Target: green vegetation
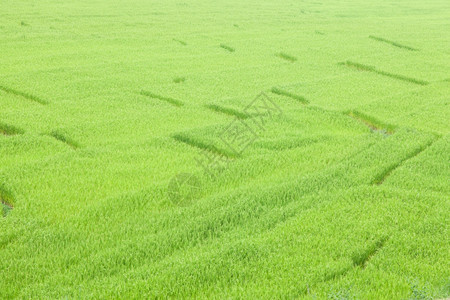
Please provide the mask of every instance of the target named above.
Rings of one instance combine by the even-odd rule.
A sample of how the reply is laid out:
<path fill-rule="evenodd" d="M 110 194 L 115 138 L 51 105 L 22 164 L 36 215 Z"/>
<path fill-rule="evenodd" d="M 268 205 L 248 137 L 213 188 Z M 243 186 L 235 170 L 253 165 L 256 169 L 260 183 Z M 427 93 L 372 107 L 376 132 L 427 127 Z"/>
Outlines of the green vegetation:
<path fill-rule="evenodd" d="M 419 50 L 408 46 L 403 45 L 396 42 L 392 41 L 382 38 L 371 35 L 368 37 L 377 41 L 384 42 L 393 45 L 393 46 L 409 50 L 413 51 L 417 51 Z"/>
<path fill-rule="evenodd" d="M 293 62 L 297 61 L 297 58 L 293 56 L 283 52 L 281 52 L 277 54 L 277 56 L 288 61 Z"/>
<path fill-rule="evenodd" d="M 284 96 L 289 97 L 293 99 L 297 100 L 302 103 L 304 104 L 308 104 L 309 103 L 304 97 L 297 95 L 294 94 L 280 89 L 280 88 L 273 87 L 271 90 L 271 92 L 275 94 Z"/>
<path fill-rule="evenodd" d="M 411 82 L 416 84 L 425 85 L 430 84 L 426 81 L 422 80 L 420 80 L 402 75 L 394 74 L 384 71 L 377 70 L 375 67 L 364 65 L 362 64 L 349 61 L 345 61 L 347 62 L 343 63 L 344 65 L 355 68 L 358 70 L 365 71 L 374 72 L 374 73 L 386 76 L 400 80 L 405 80 L 403 81 Z"/>
<path fill-rule="evenodd" d="M 448 34 L 449 7 L 446 1 L 319 1 L 142 1 L 13 1 L 0 2 L 0 299 L 192 299 L 445 299 L 450 297 L 449 205 L 450 201 L 449 45 Z"/>
<path fill-rule="evenodd" d="M 220 47 L 230 52 L 234 52 L 235 50 L 234 48 L 224 44 L 220 44 Z"/>
<path fill-rule="evenodd" d="M 24 132 L 23 130 L 15 127 L 14 126 L 2 123 L 0 123 L 0 134 L 6 135 L 10 135 L 23 134 Z"/>
<path fill-rule="evenodd" d="M 245 119 L 250 117 L 250 115 L 246 114 L 246 113 L 233 108 L 225 107 L 219 105 L 213 104 L 209 104 L 205 106 L 214 111 L 229 115 L 241 119 Z"/>

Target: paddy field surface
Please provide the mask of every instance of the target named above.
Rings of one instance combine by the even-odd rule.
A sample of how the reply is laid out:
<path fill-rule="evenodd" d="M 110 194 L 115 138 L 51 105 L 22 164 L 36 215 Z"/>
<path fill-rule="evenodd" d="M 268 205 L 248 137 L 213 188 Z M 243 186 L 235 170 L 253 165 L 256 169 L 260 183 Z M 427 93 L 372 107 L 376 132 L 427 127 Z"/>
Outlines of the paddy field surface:
<path fill-rule="evenodd" d="M 45 1 L 1 0 L 0 7 L 0 299 L 153 299 L 157 298 L 272 299 L 440 299 L 450 297 L 450 182 L 450 1 L 386 0 L 223 1 L 141 0 Z"/>

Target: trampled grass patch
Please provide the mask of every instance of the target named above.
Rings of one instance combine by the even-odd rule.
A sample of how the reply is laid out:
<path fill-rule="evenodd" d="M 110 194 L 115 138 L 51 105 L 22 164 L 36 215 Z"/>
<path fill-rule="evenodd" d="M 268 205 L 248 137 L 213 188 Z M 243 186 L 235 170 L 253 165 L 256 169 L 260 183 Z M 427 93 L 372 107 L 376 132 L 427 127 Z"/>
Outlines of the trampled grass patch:
<path fill-rule="evenodd" d="M 368 37 L 374 40 L 386 43 L 394 46 L 400 48 L 412 51 L 417 51 L 419 50 L 405 45 L 403 45 L 394 41 L 389 40 L 379 37 L 371 35 Z"/>
<path fill-rule="evenodd" d="M 2 122 L 0 122 L 0 134 L 6 135 L 10 135 L 23 134 L 24 132 L 23 130 L 11 125 L 6 124 Z"/>
<path fill-rule="evenodd" d="M 388 124 L 385 123 L 373 117 L 360 112 L 355 110 L 350 111 L 346 112 L 346 114 L 353 118 L 360 121 L 366 125 L 372 130 L 377 131 L 381 131 L 390 134 L 394 133 L 395 127 L 395 126 Z"/>
<path fill-rule="evenodd" d="M 8 214 L 13 208 L 14 200 L 12 195 L 10 191 L 7 189 L 1 184 L 0 185 L 0 206 L 3 218 L 4 216 L 5 218 Z"/>
<path fill-rule="evenodd" d="M 220 47 L 230 52 L 235 52 L 235 48 L 232 47 L 225 44 L 220 44 Z"/>
<path fill-rule="evenodd" d="M 304 96 L 297 95 L 293 93 L 286 91 L 276 87 L 273 87 L 271 90 L 272 93 L 279 95 L 288 97 L 298 101 L 304 104 L 308 104 L 310 102 L 303 97 Z"/>
<path fill-rule="evenodd" d="M 34 95 L 11 88 L 3 85 L 0 85 L 0 90 L 4 91 L 5 92 L 19 97 L 24 98 L 31 101 L 36 102 L 43 105 L 48 104 L 48 101 L 42 99 Z"/>
<path fill-rule="evenodd" d="M 296 57 L 291 55 L 284 52 L 280 52 L 275 55 L 283 59 L 288 61 L 293 62 L 297 61 L 297 58 Z"/>
<path fill-rule="evenodd" d="M 80 147 L 79 143 L 75 141 L 66 134 L 59 130 L 53 130 L 49 135 L 61 142 L 62 142 L 75 149 Z"/>
<path fill-rule="evenodd" d="M 233 108 L 226 107 L 214 104 L 209 104 L 205 106 L 214 111 L 218 112 L 241 119 L 245 119 L 250 117 L 250 115 L 245 113 L 245 112 L 237 110 Z"/>
<path fill-rule="evenodd" d="M 408 82 L 415 83 L 413 84 L 426 85 L 430 83 L 428 81 L 413 78 L 406 76 L 392 73 L 380 70 L 372 66 L 362 64 L 350 61 L 346 61 L 346 62 L 340 64 L 362 71 L 372 72 L 381 75 Z"/>
<path fill-rule="evenodd" d="M 142 90 L 140 94 L 151 98 L 156 99 L 167 102 L 175 106 L 179 107 L 184 105 L 185 104 L 181 101 L 173 98 L 160 95 L 158 95 L 148 91 Z"/>
<path fill-rule="evenodd" d="M 180 133 L 172 135 L 174 136 L 172 137 L 177 141 L 184 143 L 190 146 L 195 147 L 201 150 L 211 151 L 212 152 L 218 155 L 230 158 L 234 158 L 238 155 L 231 150 L 229 150 L 221 148 L 210 142 L 204 141 L 201 140 L 201 138 L 192 136 L 187 134 Z"/>

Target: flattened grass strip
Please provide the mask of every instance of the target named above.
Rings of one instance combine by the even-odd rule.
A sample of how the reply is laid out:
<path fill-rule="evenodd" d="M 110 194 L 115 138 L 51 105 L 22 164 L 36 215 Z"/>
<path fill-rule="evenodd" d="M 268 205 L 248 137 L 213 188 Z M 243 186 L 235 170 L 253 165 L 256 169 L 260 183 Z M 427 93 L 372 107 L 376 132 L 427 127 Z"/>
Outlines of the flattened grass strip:
<path fill-rule="evenodd" d="M 227 158 L 236 158 L 236 154 L 227 151 L 219 148 L 214 145 L 208 144 L 202 141 L 193 138 L 183 134 L 176 134 L 172 136 L 175 140 L 186 144 L 192 147 L 198 148 L 202 150 L 206 150 L 217 154 Z"/>
<path fill-rule="evenodd" d="M 175 39 L 172 40 L 184 46 L 188 45 L 187 44 L 185 41 L 173 38 Z"/>
<path fill-rule="evenodd" d="M 381 75 L 404 81 L 413 83 L 421 85 L 427 85 L 430 83 L 426 81 L 413 78 L 402 75 L 395 74 L 376 69 L 375 67 L 362 64 L 350 61 L 345 61 L 347 62 L 339 63 L 341 65 L 345 65 L 349 67 L 354 68 L 361 71 L 366 71 L 375 73 Z"/>
<path fill-rule="evenodd" d="M 310 102 L 303 97 L 304 96 L 297 95 L 287 91 L 281 89 L 276 87 L 273 87 L 271 90 L 272 93 L 279 95 L 288 97 L 298 101 L 304 104 L 308 104 Z"/>
<path fill-rule="evenodd" d="M 232 108 L 225 107 L 214 104 L 208 104 L 210 105 L 206 105 L 206 107 L 214 111 L 222 113 L 227 115 L 236 117 L 240 119 L 245 119 L 250 117 L 250 115 Z"/>
<path fill-rule="evenodd" d="M 1 85 L 0 86 L 0 90 L 1 90 L 7 93 L 24 98 L 38 103 L 44 105 L 48 104 L 48 102 L 33 95 L 23 92 L 17 90 Z"/>
<path fill-rule="evenodd" d="M 376 131 L 383 131 L 387 134 L 391 134 L 394 133 L 396 127 L 393 125 L 388 124 L 381 121 L 373 117 L 360 112 L 355 110 L 352 110 L 345 113 L 346 114 L 351 117 L 363 123 L 371 129 L 371 130 Z"/>
<path fill-rule="evenodd" d="M 220 44 L 220 47 L 230 52 L 234 52 L 235 50 L 234 48 L 224 44 Z"/>
<path fill-rule="evenodd" d="M 382 238 L 377 241 L 367 249 L 363 252 L 354 254 L 352 257 L 353 264 L 362 268 L 366 267 L 368 262 L 385 244 L 387 240 L 387 238 Z"/>
<path fill-rule="evenodd" d="M 23 134 L 24 132 L 22 129 L 0 122 L 0 134 L 7 135 L 12 135 Z"/>
<path fill-rule="evenodd" d="M 297 61 L 297 58 L 284 52 L 281 52 L 275 55 L 283 59 L 288 61 L 293 62 Z"/>
<path fill-rule="evenodd" d="M 412 51 L 419 51 L 418 49 L 414 48 L 404 45 L 401 44 L 394 41 L 389 40 L 379 37 L 371 35 L 368 37 L 374 40 L 390 44 L 396 47 Z"/>
<path fill-rule="evenodd" d="M 51 132 L 50 135 L 51 136 L 56 139 L 66 144 L 75 149 L 79 148 L 80 146 L 78 143 L 66 135 L 57 130 Z"/>
<path fill-rule="evenodd" d="M 164 96 L 158 95 L 148 91 L 142 90 L 140 94 L 144 96 L 164 101 L 169 103 L 175 106 L 180 107 L 184 105 L 184 103 L 179 100 L 172 98 Z"/>
<path fill-rule="evenodd" d="M 386 178 L 390 176 L 393 171 L 402 165 L 407 161 L 417 156 L 424 151 L 434 143 L 439 138 L 435 138 L 437 139 L 431 141 L 424 145 L 422 145 L 416 149 L 411 153 L 403 159 L 389 166 L 382 172 L 376 176 L 372 183 L 373 184 L 380 185 L 384 182 Z"/>
<path fill-rule="evenodd" d="M 174 79 L 173 77 L 173 82 L 176 83 L 182 83 L 186 81 L 186 78 L 184 77 L 175 77 Z"/>
<path fill-rule="evenodd" d="M 0 184 L 0 207 L 2 212 L 2 216 L 5 217 L 6 217 L 9 212 L 13 209 L 13 205 L 14 201 L 12 195 L 4 186 Z"/>

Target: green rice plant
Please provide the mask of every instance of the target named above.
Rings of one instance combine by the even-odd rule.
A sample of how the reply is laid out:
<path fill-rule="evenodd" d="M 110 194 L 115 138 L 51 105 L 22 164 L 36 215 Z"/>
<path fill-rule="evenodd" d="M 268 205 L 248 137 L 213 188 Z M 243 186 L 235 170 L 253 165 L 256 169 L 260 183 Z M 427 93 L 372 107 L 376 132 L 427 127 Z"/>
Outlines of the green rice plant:
<path fill-rule="evenodd" d="M 274 86 L 271 90 L 272 93 L 279 95 L 288 97 L 298 101 L 304 104 L 309 104 L 309 101 L 302 96 L 294 94 L 285 90 L 275 87 Z"/>
<path fill-rule="evenodd" d="M 235 49 L 234 48 L 229 46 L 225 44 L 220 44 L 220 47 L 230 52 L 235 52 Z"/>
<path fill-rule="evenodd" d="M 12 135 L 23 134 L 24 132 L 23 130 L 14 126 L 6 124 L 2 122 L 0 122 L 0 134 L 7 135 Z"/>
<path fill-rule="evenodd" d="M 376 37 L 376 36 L 371 35 L 368 37 L 374 40 L 384 42 L 392 45 L 396 47 L 412 51 L 418 51 L 418 49 L 403 45 L 399 43 L 385 39 L 380 37 Z"/>
<path fill-rule="evenodd" d="M 205 106 L 214 111 L 218 112 L 231 116 L 241 119 L 245 119 L 250 117 L 251 116 L 241 111 L 237 110 L 233 108 L 226 107 L 214 104 L 209 104 Z"/>
<path fill-rule="evenodd" d="M 175 106 L 180 107 L 184 105 L 184 104 L 182 101 L 169 97 L 158 95 L 148 91 L 142 90 L 140 94 L 144 96 L 164 101 L 169 103 Z"/>
<path fill-rule="evenodd" d="M 19 0 L 1 2 L 0 46 L 1 56 L 0 121 L 0 164 L 0 299 L 328 299 L 445 299 L 450 297 L 448 235 L 450 154 L 448 34 L 445 27 L 446 1 L 402 1 L 397 10 L 392 0 L 379 0 L 376 6 L 363 0 L 341 1 L 264 1 L 257 12 L 253 4 L 240 1 L 121 1 L 119 5 L 108 5 L 107 1 L 40 1 L 38 6 Z M 395 33 L 415 48 L 386 39 Z M 374 52 L 373 46 L 384 49 L 389 56 Z M 33 98 L 50 101 L 49 105 L 39 105 Z M 380 22 L 380 16 L 389 16 L 389 22 Z M 21 27 L 21 20 L 34 26 Z M 26 131 L 20 136 L 2 136 Z"/>
<path fill-rule="evenodd" d="M 389 135 L 395 132 L 395 130 L 396 126 L 389 124 L 383 122 L 373 117 L 355 110 L 351 110 L 344 113 L 346 114 L 353 118 L 362 122 L 372 130 L 375 131 L 380 131 L 384 132 Z"/>
<path fill-rule="evenodd" d="M 172 136 L 175 140 L 186 144 L 190 146 L 198 148 L 198 149 L 210 151 L 221 156 L 228 158 L 236 158 L 237 156 L 234 152 L 223 149 L 220 148 L 213 144 L 211 144 L 204 142 L 199 139 L 185 134 L 179 133 L 180 134 L 175 134 Z"/>
<path fill-rule="evenodd" d="M 175 77 L 173 80 L 174 83 L 182 83 L 186 81 L 186 78 L 184 77 Z"/>
<path fill-rule="evenodd" d="M 391 175 L 392 172 L 407 161 L 419 155 L 420 154 L 433 144 L 436 140 L 436 138 L 428 142 L 417 147 L 402 159 L 401 160 L 390 165 L 386 167 L 383 171 L 376 175 L 372 183 L 373 184 L 381 185 L 387 177 Z"/>
<path fill-rule="evenodd" d="M 4 217 L 13 209 L 14 201 L 14 200 L 10 191 L 7 189 L 1 184 L 0 185 L 0 207 L 2 211 L 2 216 Z"/>
<path fill-rule="evenodd" d="M 365 268 L 369 260 L 383 247 L 387 240 L 387 239 L 388 238 L 384 237 L 380 239 L 379 239 L 368 248 L 363 251 L 356 253 L 352 255 L 352 260 L 354 265 L 363 268 Z"/>
<path fill-rule="evenodd" d="M 381 75 L 404 81 L 414 83 L 420 85 L 427 85 L 430 83 L 429 82 L 422 80 L 409 77 L 402 75 L 395 74 L 376 69 L 375 67 L 349 61 L 347 61 L 343 63 L 339 63 L 342 65 L 345 65 L 349 67 L 354 68 L 361 71 L 366 71 L 375 73 Z"/>
<path fill-rule="evenodd" d="M 43 105 L 48 104 L 48 101 L 42 99 L 38 97 L 28 93 L 19 91 L 2 85 L 0 85 L 0 90 L 1 90 L 7 93 L 11 94 L 36 102 Z"/>
<path fill-rule="evenodd" d="M 184 46 L 185 46 L 188 44 L 184 41 L 179 39 L 175 39 L 175 38 L 172 40 Z"/>
<path fill-rule="evenodd" d="M 293 62 L 297 61 L 297 58 L 284 52 L 281 52 L 275 55 L 283 59 L 288 61 Z"/>
<path fill-rule="evenodd" d="M 53 130 L 49 135 L 58 140 L 68 145 L 74 149 L 76 149 L 80 147 L 79 143 L 75 141 L 59 130 Z"/>

